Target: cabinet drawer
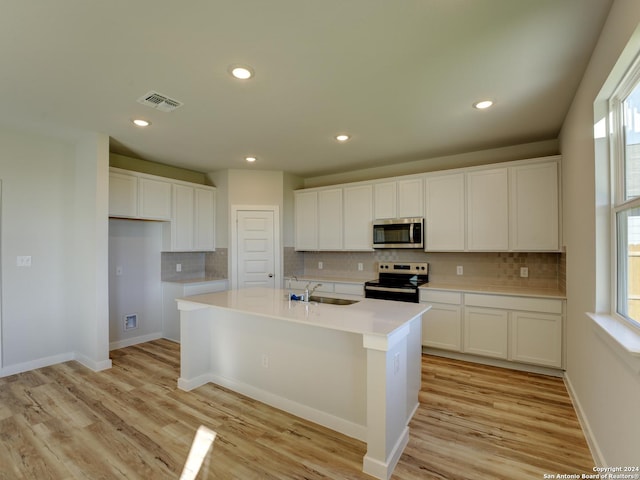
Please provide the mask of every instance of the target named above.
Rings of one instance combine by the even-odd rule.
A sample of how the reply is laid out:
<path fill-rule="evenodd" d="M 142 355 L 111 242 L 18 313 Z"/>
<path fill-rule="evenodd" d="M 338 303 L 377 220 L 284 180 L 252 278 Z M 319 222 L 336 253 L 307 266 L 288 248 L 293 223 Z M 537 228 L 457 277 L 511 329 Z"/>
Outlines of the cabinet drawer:
<path fill-rule="evenodd" d="M 563 300 L 558 299 L 538 298 L 510 296 L 496 295 L 472 294 L 468 293 L 464 295 L 464 302 L 466 306 L 476 306 L 514 310 L 561 314 L 563 305 Z"/>
<path fill-rule="evenodd" d="M 364 284 L 344 283 L 335 283 L 334 288 L 335 293 L 342 294 L 353 295 L 364 296 Z"/>
<path fill-rule="evenodd" d="M 420 301 L 430 303 L 438 303 L 453 304 L 457 305 L 461 304 L 462 297 L 461 293 L 457 292 L 443 291 L 420 289 Z"/>

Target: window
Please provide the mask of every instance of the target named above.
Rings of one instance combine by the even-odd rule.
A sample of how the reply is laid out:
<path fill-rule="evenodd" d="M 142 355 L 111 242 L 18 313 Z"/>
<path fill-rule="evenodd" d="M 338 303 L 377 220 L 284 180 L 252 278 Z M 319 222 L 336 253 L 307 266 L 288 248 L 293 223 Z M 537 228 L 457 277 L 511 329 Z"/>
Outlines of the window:
<path fill-rule="evenodd" d="M 616 313 L 640 327 L 640 62 L 636 61 L 634 65 L 615 91 L 610 103 L 612 126 L 612 203 L 614 223 L 612 233 L 615 240 L 615 297 Z"/>

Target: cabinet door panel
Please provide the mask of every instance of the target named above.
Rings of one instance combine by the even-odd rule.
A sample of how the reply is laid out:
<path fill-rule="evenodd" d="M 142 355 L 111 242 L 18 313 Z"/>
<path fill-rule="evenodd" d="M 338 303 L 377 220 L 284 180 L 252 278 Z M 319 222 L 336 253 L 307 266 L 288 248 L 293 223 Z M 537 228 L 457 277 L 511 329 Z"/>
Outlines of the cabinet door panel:
<path fill-rule="evenodd" d="M 397 210 L 396 205 L 397 193 L 395 181 L 391 182 L 379 183 L 374 185 L 374 209 L 375 219 L 386 219 L 395 218 Z"/>
<path fill-rule="evenodd" d="M 462 321 L 461 306 L 457 305 L 431 303 L 432 308 L 423 314 L 422 321 L 423 326 L 422 331 L 422 345 L 430 347 L 454 351 L 462 351 Z"/>
<path fill-rule="evenodd" d="M 138 178 L 135 176 L 111 172 L 109 176 L 109 215 L 116 217 L 137 217 L 138 213 Z"/>
<path fill-rule="evenodd" d="M 426 251 L 463 251 L 465 247 L 465 185 L 464 174 L 458 174 L 428 177 L 426 181 L 426 214 L 425 218 L 426 240 Z"/>
<path fill-rule="evenodd" d="M 464 351 L 468 353 L 497 358 L 508 359 L 508 312 L 504 310 L 491 309 L 475 307 L 466 307 L 464 315 Z"/>
<path fill-rule="evenodd" d="M 397 181 L 398 199 L 398 203 L 397 216 L 400 218 L 415 217 L 424 217 L 423 181 L 422 178 L 415 178 L 411 179 Z"/>
<path fill-rule="evenodd" d="M 562 367 L 561 349 L 562 345 L 562 317 L 558 315 L 545 314 L 529 312 L 511 312 L 511 360 L 552 367 Z"/>
<path fill-rule="evenodd" d="M 341 250 L 343 247 L 343 214 L 342 187 L 336 189 L 322 190 L 318 192 L 318 250 Z"/>
<path fill-rule="evenodd" d="M 295 192 L 295 250 L 318 250 L 318 226 L 317 205 L 318 199 L 316 190 L 311 192 Z"/>
<path fill-rule="evenodd" d="M 524 251 L 549 250 L 555 251 L 559 249 L 559 203 L 557 162 L 518 166 L 510 168 L 510 223 L 511 249 Z"/>
<path fill-rule="evenodd" d="M 215 227 L 214 223 L 215 211 L 215 191 L 210 189 L 195 188 L 194 194 L 195 210 L 194 215 L 195 221 L 194 244 L 194 250 L 201 251 L 211 251 L 215 250 Z"/>
<path fill-rule="evenodd" d="M 499 168 L 488 170 L 467 173 L 467 246 L 469 250 L 482 251 L 503 251 L 509 249 L 508 210 L 508 168 Z"/>
<path fill-rule="evenodd" d="M 168 182 L 142 177 L 139 180 L 139 215 L 141 218 L 155 220 L 171 220 L 171 206 L 172 184 Z"/>
<path fill-rule="evenodd" d="M 188 251 L 193 249 L 194 239 L 194 188 L 181 185 L 174 185 L 174 195 L 173 202 L 174 206 L 172 224 L 172 251 Z"/>
<path fill-rule="evenodd" d="M 344 199 L 344 250 L 372 250 L 372 230 L 373 208 L 373 189 L 371 185 L 363 185 L 354 187 L 345 187 L 343 191 Z"/>

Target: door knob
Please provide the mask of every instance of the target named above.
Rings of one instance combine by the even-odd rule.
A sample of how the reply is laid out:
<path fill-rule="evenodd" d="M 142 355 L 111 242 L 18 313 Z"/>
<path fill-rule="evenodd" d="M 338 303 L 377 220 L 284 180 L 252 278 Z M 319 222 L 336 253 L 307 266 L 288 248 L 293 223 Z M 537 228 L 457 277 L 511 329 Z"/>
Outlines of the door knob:
<path fill-rule="evenodd" d="M 269 274 L 268 275 L 269 278 L 273 278 L 274 275 L 271 273 Z"/>

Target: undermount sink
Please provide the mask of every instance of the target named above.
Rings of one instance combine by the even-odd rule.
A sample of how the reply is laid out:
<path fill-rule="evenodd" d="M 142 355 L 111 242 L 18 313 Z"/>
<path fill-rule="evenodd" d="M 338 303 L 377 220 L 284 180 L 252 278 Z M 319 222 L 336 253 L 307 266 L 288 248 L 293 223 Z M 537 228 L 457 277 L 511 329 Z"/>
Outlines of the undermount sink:
<path fill-rule="evenodd" d="M 313 302 L 330 304 L 337 305 L 350 305 L 358 302 L 360 300 L 354 300 L 335 298 L 320 296 L 310 296 L 308 301 Z"/>

